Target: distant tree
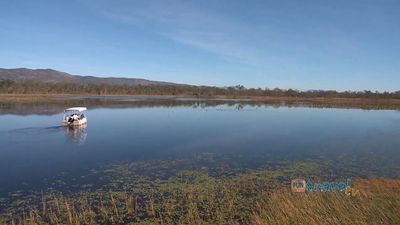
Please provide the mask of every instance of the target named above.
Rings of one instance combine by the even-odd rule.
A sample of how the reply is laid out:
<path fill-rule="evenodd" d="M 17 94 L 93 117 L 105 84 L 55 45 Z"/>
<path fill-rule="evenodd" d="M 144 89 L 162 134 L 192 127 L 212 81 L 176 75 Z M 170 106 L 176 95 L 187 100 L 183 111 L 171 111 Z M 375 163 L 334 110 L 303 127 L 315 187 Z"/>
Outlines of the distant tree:
<path fill-rule="evenodd" d="M 19 82 L 8 80 L 0 80 L 0 93 L 5 94 L 70 94 L 113 95 L 119 94 L 138 95 L 182 95 L 198 97 L 227 96 L 235 97 L 246 96 L 260 96 L 283 97 L 296 97 L 313 98 L 317 97 L 334 98 L 369 98 L 392 99 L 400 99 L 400 91 L 392 92 L 385 92 L 381 93 L 377 91 L 373 92 L 368 90 L 356 92 L 346 91 L 342 92 L 338 92 L 334 90 L 315 90 L 301 91 L 293 89 L 284 90 L 277 88 L 272 89 L 266 88 L 264 89 L 246 88 L 242 85 L 224 88 L 205 86 L 149 84 L 151 85 L 105 84 L 87 84 L 65 83 L 43 83 L 28 81 Z"/>

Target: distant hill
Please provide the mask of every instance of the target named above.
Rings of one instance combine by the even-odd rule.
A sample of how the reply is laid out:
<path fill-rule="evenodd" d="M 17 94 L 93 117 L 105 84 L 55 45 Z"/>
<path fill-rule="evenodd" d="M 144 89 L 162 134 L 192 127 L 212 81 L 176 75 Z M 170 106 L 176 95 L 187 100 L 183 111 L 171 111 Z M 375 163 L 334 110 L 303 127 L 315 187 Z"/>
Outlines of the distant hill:
<path fill-rule="evenodd" d="M 82 84 L 89 83 L 98 84 L 102 83 L 111 84 L 121 84 L 138 85 L 159 84 L 178 85 L 178 84 L 166 82 L 146 80 L 146 79 L 135 78 L 109 77 L 104 78 L 102 77 L 87 76 L 73 75 L 55 70 L 51 69 L 29 69 L 25 68 L 7 69 L 0 69 L 0 80 L 26 81 L 31 81 L 49 83 L 63 83 L 68 82 Z"/>
<path fill-rule="evenodd" d="M 339 92 L 334 90 L 316 90 L 302 91 L 291 89 L 246 88 L 241 85 L 230 87 L 200 86 L 184 84 L 179 84 L 141 79 L 133 78 L 117 78 L 111 77 L 107 78 L 88 76 L 78 76 L 50 69 L 33 69 L 20 68 L 18 69 L 0 69 L 0 98 L 2 94 L 60 94 L 83 95 L 151 95 L 158 96 L 162 95 L 191 97 L 198 98 L 233 98 L 237 99 L 241 98 L 259 100 L 282 100 L 282 98 L 291 99 L 295 99 L 299 101 L 307 100 L 311 98 L 317 103 L 329 98 L 339 102 L 345 108 L 348 104 L 347 99 L 357 99 L 360 105 L 366 106 L 372 102 L 380 102 L 375 106 L 378 110 L 379 107 L 386 108 L 389 106 L 397 109 L 400 102 L 400 91 L 392 92 L 352 91 Z M 128 84 L 128 86 L 117 84 Z M 11 79 L 13 82 L 6 81 Z M 81 85 L 83 84 L 92 84 L 90 85 Z"/>

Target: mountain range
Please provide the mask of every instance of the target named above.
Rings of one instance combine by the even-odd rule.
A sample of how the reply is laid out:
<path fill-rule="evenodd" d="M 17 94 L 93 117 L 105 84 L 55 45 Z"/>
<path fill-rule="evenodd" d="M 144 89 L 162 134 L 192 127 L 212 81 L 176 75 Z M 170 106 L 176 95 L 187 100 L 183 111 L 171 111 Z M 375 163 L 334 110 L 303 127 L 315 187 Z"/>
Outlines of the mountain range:
<path fill-rule="evenodd" d="M 155 81 L 137 78 L 111 77 L 100 77 L 90 76 L 72 75 L 68 73 L 55 70 L 51 69 L 30 69 L 26 68 L 4 69 L 0 68 L 0 80 L 27 81 L 41 82 L 48 83 L 63 83 L 68 82 L 82 84 L 89 84 L 87 83 L 99 84 L 103 83 L 110 84 L 146 85 L 152 84 L 175 85 L 179 84 L 169 82 Z"/>

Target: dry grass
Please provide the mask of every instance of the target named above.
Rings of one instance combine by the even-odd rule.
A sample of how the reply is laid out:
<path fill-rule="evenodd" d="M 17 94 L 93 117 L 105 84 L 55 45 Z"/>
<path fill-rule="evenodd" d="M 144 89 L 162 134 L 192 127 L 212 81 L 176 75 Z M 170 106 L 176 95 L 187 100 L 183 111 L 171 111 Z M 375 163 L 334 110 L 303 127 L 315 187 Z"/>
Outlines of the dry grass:
<path fill-rule="evenodd" d="M 261 225 L 317 225 L 321 224 L 336 225 L 349 224 L 356 225 L 377 224 L 388 225 L 400 224 L 400 180 L 359 180 L 355 182 L 354 187 L 360 191 L 360 195 L 355 197 L 348 196 L 342 193 L 292 193 L 287 190 L 283 190 L 270 194 L 264 205 L 258 205 L 258 209 L 255 211 L 251 223 Z"/>
<path fill-rule="evenodd" d="M 52 101 L 54 96 L 48 95 L 27 95 L 9 94 L 0 94 L 0 103 L 22 103 L 41 102 L 45 102 Z"/>

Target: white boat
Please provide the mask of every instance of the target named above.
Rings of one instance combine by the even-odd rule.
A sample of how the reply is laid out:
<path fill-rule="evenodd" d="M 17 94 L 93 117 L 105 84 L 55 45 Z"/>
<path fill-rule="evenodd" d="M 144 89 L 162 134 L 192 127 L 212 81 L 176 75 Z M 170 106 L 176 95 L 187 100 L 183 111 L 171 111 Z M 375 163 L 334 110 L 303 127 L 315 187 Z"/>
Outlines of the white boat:
<path fill-rule="evenodd" d="M 83 125 L 87 123 L 87 119 L 84 113 L 87 109 L 86 107 L 72 107 L 74 108 L 69 108 L 64 111 L 63 124 L 65 126 L 79 126 Z"/>

